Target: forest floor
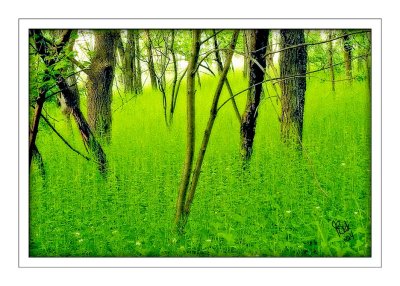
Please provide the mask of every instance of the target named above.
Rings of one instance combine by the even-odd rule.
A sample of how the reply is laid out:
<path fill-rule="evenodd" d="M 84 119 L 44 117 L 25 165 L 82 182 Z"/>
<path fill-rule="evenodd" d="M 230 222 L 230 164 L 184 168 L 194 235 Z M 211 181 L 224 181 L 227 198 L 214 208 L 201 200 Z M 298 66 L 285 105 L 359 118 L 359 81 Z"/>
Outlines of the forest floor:
<path fill-rule="evenodd" d="M 303 143 L 303 152 L 286 147 L 280 140 L 279 105 L 276 97 L 269 98 L 266 91 L 259 109 L 253 157 L 248 167 L 243 169 L 239 151 L 239 123 L 229 102 L 223 107 L 217 117 L 205 158 L 196 194 L 185 233 L 179 236 L 173 228 L 177 194 L 184 158 L 186 121 L 185 102 L 185 83 L 181 87 L 173 124 L 169 128 L 165 125 L 160 92 L 146 89 L 144 93 L 128 101 L 133 96 L 114 92 L 112 142 L 104 147 L 109 161 L 108 178 L 101 177 L 93 162 L 89 162 L 72 151 L 42 122 L 40 128 L 37 143 L 45 164 L 45 177 L 41 176 L 36 164 L 32 165 L 30 176 L 30 256 L 39 257 L 67 256 L 134 257 L 139 256 L 196 257 L 203 256 L 256 257 L 347 256 L 360 257 L 371 256 L 371 99 L 366 82 L 337 82 L 335 93 L 331 92 L 331 83 L 311 76 L 307 82 Z M 217 79 L 204 75 L 196 94 L 196 148 L 199 147 L 207 121 Z M 48 103 L 45 108 L 47 113 L 59 121 L 52 120 L 55 126 L 72 145 L 86 153 L 74 122 L 68 123 L 54 104 Z M 228 75 L 235 93 L 247 87 L 240 71 Z M 237 97 L 239 108 L 243 112 L 246 94 Z M 220 102 L 229 97 L 225 87 Z M 270 95 L 275 96 L 272 86 L 268 85 Z M 87 109 L 83 98 L 81 110 Z"/>

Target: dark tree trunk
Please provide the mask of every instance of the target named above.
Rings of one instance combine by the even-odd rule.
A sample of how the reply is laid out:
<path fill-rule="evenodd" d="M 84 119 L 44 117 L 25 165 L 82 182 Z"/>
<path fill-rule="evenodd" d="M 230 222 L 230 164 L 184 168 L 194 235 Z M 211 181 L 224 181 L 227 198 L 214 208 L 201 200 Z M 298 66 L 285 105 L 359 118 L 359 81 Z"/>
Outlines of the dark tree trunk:
<path fill-rule="evenodd" d="M 241 154 L 243 159 L 246 160 L 250 159 L 252 152 L 253 143 L 255 135 L 256 123 L 258 112 L 258 108 L 261 98 L 262 86 L 261 82 L 263 81 L 266 67 L 266 57 L 265 55 L 267 50 L 269 30 L 249 30 L 247 33 L 247 37 L 248 45 L 251 56 L 258 64 L 253 61 L 250 62 L 249 69 L 250 76 L 249 81 L 249 87 L 246 106 L 244 114 L 242 115 L 240 132 L 241 138 Z M 261 65 L 262 69 L 257 65 Z"/>
<path fill-rule="evenodd" d="M 346 73 L 346 77 L 351 83 L 352 79 L 352 47 L 350 39 L 350 36 L 346 35 L 347 33 L 349 31 L 343 31 L 343 32 L 345 35 L 343 38 L 344 56 L 345 65 Z"/>
<path fill-rule="evenodd" d="M 332 41 L 329 41 L 328 46 L 328 62 L 330 67 L 331 83 L 332 87 L 332 91 L 335 91 L 335 73 L 334 69 L 333 50 L 333 45 Z M 333 37 L 333 32 L 334 31 L 330 30 L 328 35 L 328 39 L 331 40 Z"/>
<path fill-rule="evenodd" d="M 103 31 L 95 31 L 95 39 L 94 56 L 91 63 L 90 70 L 88 74 L 87 91 L 88 123 L 95 134 L 109 143 L 111 139 L 112 115 L 111 109 L 112 95 L 112 88 L 114 76 L 115 60 L 116 41 L 118 37 L 118 32 L 111 30 L 105 30 Z"/>
<path fill-rule="evenodd" d="M 35 109 L 33 119 L 32 126 L 30 130 L 29 147 L 29 165 L 31 165 L 31 163 L 34 153 L 34 151 L 36 147 L 36 141 L 40 119 L 41 114 L 45 100 L 45 97 L 46 91 L 41 91 L 36 101 Z"/>
<path fill-rule="evenodd" d="M 305 46 L 289 49 L 288 49 L 281 52 L 280 59 L 281 93 L 282 91 L 281 100 L 282 109 L 281 126 L 281 136 L 284 142 L 294 142 L 301 147 L 303 132 L 303 124 L 306 84 L 307 54 L 307 50 Z M 288 47 L 305 43 L 304 30 L 281 30 L 281 38 L 282 48 Z"/>
<path fill-rule="evenodd" d="M 145 32 L 147 40 L 147 48 L 148 64 L 148 68 L 150 76 L 151 84 L 151 85 L 153 89 L 157 89 L 157 79 L 155 71 L 153 56 L 152 47 L 152 41 L 151 39 L 149 30 L 145 30 Z"/>

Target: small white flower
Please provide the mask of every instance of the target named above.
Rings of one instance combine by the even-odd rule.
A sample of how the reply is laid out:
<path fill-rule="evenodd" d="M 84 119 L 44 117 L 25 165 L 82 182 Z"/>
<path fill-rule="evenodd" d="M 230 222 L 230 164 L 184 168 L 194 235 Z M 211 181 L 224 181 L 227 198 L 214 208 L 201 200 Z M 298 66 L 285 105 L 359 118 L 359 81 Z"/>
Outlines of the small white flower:
<path fill-rule="evenodd" d="M 345 166 L 346 165 L 343 161 L 341 164 L 341 166 Z"/>
<path fill-rule="evenodd" d="M 206 242 L 211 242 L 212 240 L 211 239 L 207 239 Z"/>
<path fill-rule="evenodd" d="M 357 215 L 358 213 L 359 212 L 355 212 L 353 213 Z"/>
<path fill-rule="evenodd" d="M 82 239 L 79 239 L 78 242 L 81 243 L 85 240 Z"/>
<path fill-rule="evenodd" d="M 140 246 L 141 244 L 141 242 L 140 241 L 136 241 L 135 245 L 136 243 L 136 246 Z"/>
<path fill-rule="evenodd" d="M 287 210 L 286 213 L 290 214 L 291 212 L 291 210 Z"/>
<path fill-rule="evenodd" d="M 314 208 L 319 209 L 320 209 L 320 206 L 317 206 Z"/>

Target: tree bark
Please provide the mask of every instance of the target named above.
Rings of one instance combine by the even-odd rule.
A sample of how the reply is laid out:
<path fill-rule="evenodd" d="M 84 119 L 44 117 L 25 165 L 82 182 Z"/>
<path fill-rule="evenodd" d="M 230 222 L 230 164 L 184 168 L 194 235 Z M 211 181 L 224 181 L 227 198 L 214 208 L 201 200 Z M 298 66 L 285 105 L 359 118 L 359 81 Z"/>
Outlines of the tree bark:
<path fill-rule="evenodd" d="M 124 74 L 123 73 L 124 80 L 124 85 L 125 93 L 129 93 L 131 94 L 136 93 L 135 90 L 136 75 L 135 52 L 135 46 L 133 30 L 127 30 L 127 41 L 124 50 L 124 58 L 123 56 L 124 64 L 124 70 L 123 68 Z"/>
<path fill-rule="evenodd" d="M 249 85 L 250 89 L 248 90 L 246 108 L 241 120 L 240 134 L 241 138 L 241 155 L 244 160 L 249 160 L 251 156 L 252 152 L 254 137 L 255 137 L 256 121 L 258 114 L 258 107 L 260 102 L 262 89 L 262 84 L 257 84 L 263 81 L 266 67 L 266 57 L 265 55 L 267 50 L 269 30 L 249 30 L 247 33 L 248 46 L 251 54 L 251 58 L 255 60 L 262 68 L 262 69 L 252 60 L 249 67 L 250 78 L 249 79 Z"/>
<path fill-rule="evenodd" d="M 350 82 L 351 84 L 352 78 L 352 47 L 349 35 L 345 35 L 343 38 L 344 56 L 345 65 L 346 73 L 346 77 Z M 347 32 L 348 31 L 344 30 L 343 33 L 346 34 Z"/>
<path fill-rule="evenodd" d="M 186 150 L 186 154 L 178 195 L 175 220 L 178 230 L 181 230 L 182 219 L 188 186 L 189 185 L 190 177 L 192 171 L 193 157 L 195 145 L 195 82 L 196 70 L 200 47 L 200 38 L 201 30 L 192 30 L 192 42 L 191 55 L 188 66 L 187 75 L 187 113 Z"/>
<path fill-rule="evenodd" d="M 281 136 L 284 142 L 295 142 L 297 146 L 301 147 L 303 132 L 303 124 L 306 84 L 307 54 L 307 50 L 305 46 L 300 46 L 300 47 L 284 50 L 280 56 L 280 74 L 281 78 L 285 78 L 295 76 L 294 78 L 285 79 L 281 81 L 281 103 L 282 107 L 281 128 Z M 304 30 L 281 30 L 281 36 L 282 48 L 305 43 L 304 42 Z"/>
<path fill-rule="evenodd" d="M 147 48 L 148 64 L 148 68 L 150 76 L 151 84 L 151 85 L 153 89 L 157 89 L 157 79 L 155 71 L 153 56 L 152 49 L 152 41 L 151 39 L 149 30 L 145 30 L 145 32 L 147 40 Z"/>
<path fill-rule="evenodd" d="M 190 212 L 190 208 L 194 198 L 195 192 L 200 175 L 201 169 L 205 154 L 211 134 L 212 130 L 217 114 L 217 109 L 220 96 L 224 83 L 226 83 L 226 77 L 230 68 L 232 58 L 236 44 L 239 33 L 239 30 L 235 30 L 233 33 L 232 39 L 229 47 L 230 49 L 227 54 L 225 62 L 225 66 L 221 72 L 220 78 L 214 95 L 213 102 L 211 107 L 209 120 L 206 129 L 205 129 L 201 147 L 200 148 L 195 167 L 193 171 L 192 179 L 190 185 L 188 192 L 184 210 L 184 217 L 183 222 L 186 223 Z"/>
<path fill-rule="evenodd" d="M 328 61 L 330 68 L 331 81 L 332 91 L 335 91 L 335 73 L 334 68 L 333 49 L 333 42 L 331 41 L 328 42 Z M 331 30 L 329 30 L 328 37 L 329 40 L 331 40 L 333 37 L 333 31 Z"/>
<path fill-rule="evenodd" d="M 111 139 L 112 115 L 111 107 L 112 99 L 112 88 L 114 76 L 116 41 L 118 37 L 118 32 L 113 30 L 105 30 L 101 31 L 95 31 L 95 40 L 94 55 L 90 67 L 90 72 L 88 73 L 87 90 L 87 100 L 88 122 L 95 135 L 105 140 L 105 142 L 109 143 Z"/>

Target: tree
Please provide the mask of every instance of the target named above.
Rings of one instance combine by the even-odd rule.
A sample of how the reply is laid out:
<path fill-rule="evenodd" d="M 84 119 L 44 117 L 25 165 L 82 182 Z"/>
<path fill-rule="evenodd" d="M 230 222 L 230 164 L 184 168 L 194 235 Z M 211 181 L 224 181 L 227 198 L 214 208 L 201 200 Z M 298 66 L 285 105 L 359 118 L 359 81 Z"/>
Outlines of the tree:
<path fill-rule="evenodd" d="M 282 48 L 300 45 L 300 46 L 282 50 L 280 57 L 280 66 L 281 88 L 282 93 L 281 98 L 282 111 L 281 118 L 281 136 L 284 142 L 294 141 L 301 146 L 303 131 L 303 124 L 306 84 L 307 54 L 307 49 L 305 45 L 304 32 L 303 30 L 280 30 Z"/>
<path fill-rule="evenodd" d="M 331 83 L 332 87 L 332 91 L 335 91 L 335 78 L 334 63 L 334 59 L 333 42 L 331 41 L 333 37 L 333 30 L 329 30 L 328 35 L 328 40 L 330 40 L 328 43 L 328 63 L 330 67 Z"/>
<path fill-rule="evenodd" d="M 264 78 L 266 63 L 266 57 L 265 55 L 267 50 L 269 30 L 247 30 L 247 38 L 248 46 L 251 57 L 251 61 L 249 65 L 249 71 L 250 75 L 249 80 L 249 89 L 247 95 L 247 101 L 245 110 L 242 116 L 240 129 L 241 149 L 241 154 L 243 159 L 246 160 L 250 159 L 252 152 L 254 137 L 255 137 L 256 121 L 258 113 L 258 107 L 260 102 L 262 89 L 262 82 Z"/>
<path fill-rule="evenodd" d="M 344 59 L 345 63 L 346 75 L 346 77 L 351 83 L 352 79 L 352 46 L 351 42 L 350 37 L 348 34 L 347 36 L 348 30 L 343 30 L 344 37 L 343 38 Z"/>
<path fill-rule="evenodd" d="M 195 146 L 195 79 L 200 47 L 200 38 L 201 30 L 192 30 L 192 43 L 191 54 L 187 71 L 187 119 L 186 142 L 186 150 L 185 161 L 182 173 L 178 194 L 175 219 L 176 224 L 180 227 L 185 204 L 187 191 L 192 170 L 194 150 Z"/>
<path fill-rule="evenodd" d="M 218 109 L 218 104 L 220 96 L 224 83 L 227 84 L 226 77 L 230 68 L 231 63 L 235 47 L 239 33 L 239 30 L 235 30 L 233 34 L 225 62 L 225 66 L 221 72 L 220 77 L 214 96 L 210 112 L 210 116 L 205 130 L 202 142 L 193 172 L 189 187 L 187 193 L 187 198 L 184 205 L 183 215 L 181 212 L 181 219 L 179 220 L 180 224 L 178 224 L 179 229 L 182 230 L 186 224 L 194 197 L 198 181 L 200 176 L 201 170 L 202 165 L 209 141 L 214 123 L 217 115 Z"/>
<path fill-rule="evenodd" d="M 134 59 L 136 62 L 135 68 L 136 76 L 134 77 L 136 80 L 134 86 L 135 91 L 137 94 L 141 94 L 143 90 L 142 80 L 141 61 L 141 53 L 139 37 L 139 31 L 137 30 L 133 30 L 133 40 L 135 51 L 135 55 Z"/>
<path fill-rule="evenodd" d="M 89 68 L 87 86 L 87 99 L 88 121 L 90 126 L 94 133 L 102 138 L 107 142 L 110 142 L 111 138 L 112 116 L 111 108 L 112 96 L 112 88 L 114 76 L 116 43 L 119 36 L 118 32 L 113 30 L 99 30 L 94 32 L 95 38 L 94 55 Z"/>
<path fill-rule="evenodd" d="M 148 62 L 147 60 L 148 70 L 150 75 L 151 85 L 153 89 L 157 89 L 157 79 L 155 71 L 153 56 L 153 52 L 152 41 L 149 30 L 144 30 L 146 37 L 146 43 Z"/>

